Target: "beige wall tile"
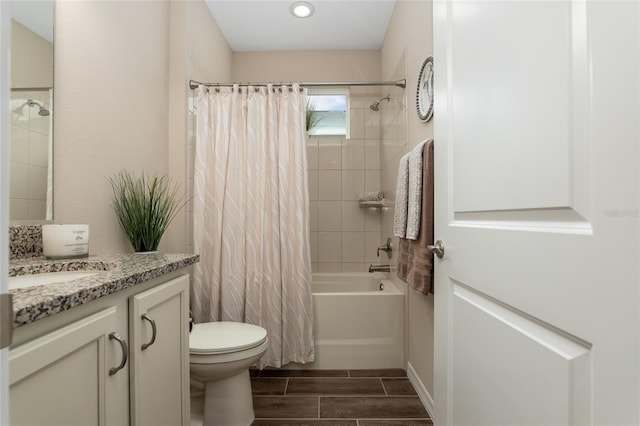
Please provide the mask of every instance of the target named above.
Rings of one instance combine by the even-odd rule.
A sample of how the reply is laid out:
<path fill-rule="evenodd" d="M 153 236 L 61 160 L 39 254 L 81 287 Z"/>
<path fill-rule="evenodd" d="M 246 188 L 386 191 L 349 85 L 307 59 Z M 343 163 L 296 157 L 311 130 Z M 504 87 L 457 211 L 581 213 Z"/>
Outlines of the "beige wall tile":
<path fill-rule="evenodd" d="M 376 139 L 366 139 L 364 146 L 364 161 L 365 169 L 372 170 L 376 170 L 380 169 L 380 141 Z"/>
<path fill-rule="evenodd" d="M 43 167 L 33 166 L 29 166 L 28 169 L 29 178 L 28 187 L 29 199 L 34 200 L 46 200 L 47 176 L 47 168 Z"/>
<path fill-rule="evenodd" d="M 341 200 L 342 192 L 342 172 L 339 170 L 319 170 L 318 175 L 319 176 L 318 183 L 318 200 Z"/>
<path fill-rule="evenodd" d="M 10 130 L 11 148 L 11 161 L 16 162 L 25 163 L 29 163 L 29 132 L 25 129 L 15 126 L 11 126 Z"/>
<path fill-rule="evenodd" d="M 48 166 L 49 144 L 49 137 L 50 136 L 34 132 L 30 132 L 29 137 L 29 164 L 37 166 L 46 167 Z"/>
<path fill-rule="evenodd" d="M 42 200 L 35 200 L 31 199 L 33 200 L 28 200 L 29 208 L 28 219 L 33 220 L 42 220 L 43 217 L 46 217 L 46 201 Z"/>
<path fill-rule="evenodd" d="M 10 198 L 16 198 L 27 199 L 29 196 L 29 167 L 27 164 L 11 162 L 10 165 Z"/>
<path fill-rule="evenodd" d="M 364 209 L 359 207 L 359 203 L 356 201 L 342 201 L 342 224 L 341 231 L 359 231 L 361 232 L 365 230 L 365 220 Z"/>
<path fill-rule="evenodd" d="M 365 172 L 362 170 L 343 170 L 342 173 L 342 179 L 341 200 L 357 200 L 360 193 L 364 192 L 365 185 L 364 184 Z"/>
<path fill-rule="evenodd" d="M 313 263 L 317 263 L 318 259 L 318 232 L 310 232 L 310 244 L 311 262 Z"/>
<path fill-rule="evenodd" d="M 388 258 L 385 252 L 380 251 L 380 257 L 377 256 L 377 248 L 383 244 L 381 240 L 381 236 L 379 232 L 365 232 L 365 252 L 364 254 L 365 258 L 365 262 L 374 263 L 385 264 L 390 263 Z"/>
<path fill-rule="evenodd" d="M 329 263 L 325 262 L 322 262 L 318 263 L 318 272 L 340 272 L 341 270 L 341 266 L 342 264 L 338 262 Z"/>
<path fill-rule="evenodd" d="M 340 139 L 318 139 L 318 170 L 338 170 L 342 168 L 341 141 Z"/>
<path fill-rule="evenodd" d="M 368 269 L 368 265 L 365 263 L 356 263 L 344 262 L 340 265 L 342 265 L 342 272 L 366 272 Z"/>
<path fill-rule="evenodd" d="M 342 210 L 340 201 L 318 201 L 318 229 L 320 232 L 335 231 L 341 231 L 341 216 Z"/>
<path fill-rule="evenodd" d="M 364 232 L 342 232 L 342 262 L 364 262 Z"/>
<path fill-rule="evenodd" d="M 380 171 L 376 170 L 365 170 L 365 185 L 364 192 L 375 191 L 379 191 L 381 187 L 380 176 Z"/>
<path fill-rule="evenodd" d="M 319 172 L 316 170 L 311 170 L 308 172 L 309 200 L 318 200 L 319 196 Z"/>
<path fill-rule="evenodd" d="M 310 231 L 318 231 L 318 218 L 319 214 L 318 207 L 318 201 L 310 201 L 309 206 L 309 211 L 310 215 L 309 219 L 310 225 Z"/>
<path fill-rule="evenodd" d="M 341 236 L 341 232 L 318 232 L 318 262 L 340 262 L 342 254 L 341 247 L 342 247 Z M 341 270 L 338 267 L 336 271 Z"/>
<path fill-rule="evenodd" d="M 307 146 L 307 154 L 308 170 L 318 170 L 319 161 L 318 144 L 318 139 L 308 139 Z"/>
<path fill-rule="evenodd" d="M 29 217 L 29 200 L 27 199 L 14 198 L 10 198 L 9 203 L 10 201 L 10 220 L 22 220 Z"/>
<path fill-rule="evenodd" d="M 359 139 L 344 139 L 342 142 L 342 170 L 361 170 L 365 168 L 365 162 L 364 141 Z"/>
<path fill-rule="evenodd" d="M 350 139 L 365 139 L 365 109 L 351 109 L 350 114 Z"/>
<path fill-rule="evenodd" d="M 368 232 L 381 232 L 381 218 L 382 216 L 381 209 L 371 207 L 363 209 L 364 221 L 364 230 Z"/>

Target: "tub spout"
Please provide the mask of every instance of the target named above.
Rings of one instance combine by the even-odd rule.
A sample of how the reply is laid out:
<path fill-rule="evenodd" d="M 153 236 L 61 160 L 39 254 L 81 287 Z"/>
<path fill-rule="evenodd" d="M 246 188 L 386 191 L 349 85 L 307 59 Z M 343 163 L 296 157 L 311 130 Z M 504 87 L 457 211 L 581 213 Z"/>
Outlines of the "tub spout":
<path fill-rule="evenodd" d="M 390 265 L 373 265 L 371 264 L 368 271 L 369 273 L 378 272 L 390 272 Z"/>

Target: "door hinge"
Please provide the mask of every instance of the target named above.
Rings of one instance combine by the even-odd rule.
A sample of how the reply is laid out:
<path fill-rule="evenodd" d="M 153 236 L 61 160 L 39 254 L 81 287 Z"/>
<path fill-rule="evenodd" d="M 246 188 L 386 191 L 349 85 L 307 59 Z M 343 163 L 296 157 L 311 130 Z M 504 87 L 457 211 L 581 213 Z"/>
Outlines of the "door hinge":
<path fill-rule="evenodd" d="M 0 349 L 7 347 L 11 344 L 13 332 L 13 311 L 12 294 L 8 293 L 0 294 Z"/>

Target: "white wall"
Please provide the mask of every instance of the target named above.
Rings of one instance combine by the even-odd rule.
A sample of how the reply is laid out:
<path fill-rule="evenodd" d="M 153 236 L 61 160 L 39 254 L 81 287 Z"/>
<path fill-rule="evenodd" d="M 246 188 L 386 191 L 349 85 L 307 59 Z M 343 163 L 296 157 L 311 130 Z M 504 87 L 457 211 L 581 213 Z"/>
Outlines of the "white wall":
<path fill-rule="evenodd" d="M 168 74 L 169 52 L 169 2 L 73 2 L 56 3 L 55 48 L 55 101 L 56 118 L 54 122 L 55 147 L 54 160 L 55 221 L 65 223 L 90 223 L 90 253 L 110 253 L 131 251 L 130 247 L 119 227 L 111 206 L 111 189 L 106 179 L 122 169 L 163 174 L 168 172 Z"/>
<path fill-rule="evenodd" d="M 194 154 L 195 153 L 194 112 L 191 104 L 194 92 L 188 86 L 188 80 L 192 79 L 200 82 L 217 81 L 229 81 L 231 73 L 231 51 L 218 26 L 203 1 L 190 1 L 188 2 L 171 2 L 170 49 L 170 99 L 169 142 L 168 146 L 169 152 L 169 173 L 175 181 L 180 184 L 186 197 L 191 197 L 192 191 Z M 192 201 L 178 214 L 165 236 L 169 252 L 192 252 Z"/>
<path fill-rule="evenodd" d="M 131 251 L 130 247 L 119 227 L 111 206 L 111 189 L 106 179 L 123 169 L 169 175 L 185 191 L 185 197 L 189 195 L 193 145 L 191 128 L 192 120 L 187 113 L 191 92 L 186 85 L 189 79 L 217 81 L 230 79 L 231 51 L 203 1 L 174 2 L 128 1 L 124 2 L 59 2 L 56 7 L 55 92 L 56 117 L 54 126 L 55 142 L 54 162 L 55 222 L 72 223 L 89 223 L 91 227 L 90 253 L 110 253 Z M 190 251 L 190 206 L 186 206 L 175 219 L 162 241 L 160 251 L 185 252 Z"/>
<path fill-rule="evenodd" d="M 395 190 L 398 162 L 402 155 L 422 141 L 433 136 L 433 121 L 425 124 L 419 121 L 415 109 L 415 93 L 419 72 L 423 62 L 433 51 L 432 20 L 432 2 L 427 1 L 398 0 L 385 37 L 382 49 L 382 79 L 390 79 L 406 66 L 407 88 L 405 92 L 407 109 L 406 124 L 406 138 L 404 144 L 402 135 L 383 138 L 381 161 L 382 165 L 382 188 L 390 193 Z M 423 295 L 408 289 L 407 304 L 408 308 L 407 351 L 407 359 L 432 397 L 433 395 L 433 297 Z M 392 235 L 393 211 L 388 209 L 382 216 L 383 237 Z M 394 238 L 394 246 L 398 246 L 398 239 Z M 437 58 L 435 58 L 435 68 L 437 76 Z M 400 282 L 398 278 L 393 273 L 395 281 Z"/>

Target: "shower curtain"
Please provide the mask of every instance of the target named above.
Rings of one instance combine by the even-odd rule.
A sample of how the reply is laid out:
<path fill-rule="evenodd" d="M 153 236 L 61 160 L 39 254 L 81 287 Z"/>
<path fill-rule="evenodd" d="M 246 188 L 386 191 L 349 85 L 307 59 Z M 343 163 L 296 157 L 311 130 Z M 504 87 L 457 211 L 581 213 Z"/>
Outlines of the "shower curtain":
<path fill-rule="evenodd" d="M 309 203 L 307 180 L 306 137 L 306 90 L 295 84 L 291 86 L 233 87 L 206 88 L 202 86 L 197 90 L 196 143 L 195 157 L 193 225 L 195 252 L 200 254 L 200 261 L 194 268 L 191 303 L 195 321 L 239 321 L 261 326 L 268 331 L 269 347 L 257 367 L 279 367 L 290 362 L 306 363 L 314 360 L 312 324 L 311 271 L 309 233 Z"/>

